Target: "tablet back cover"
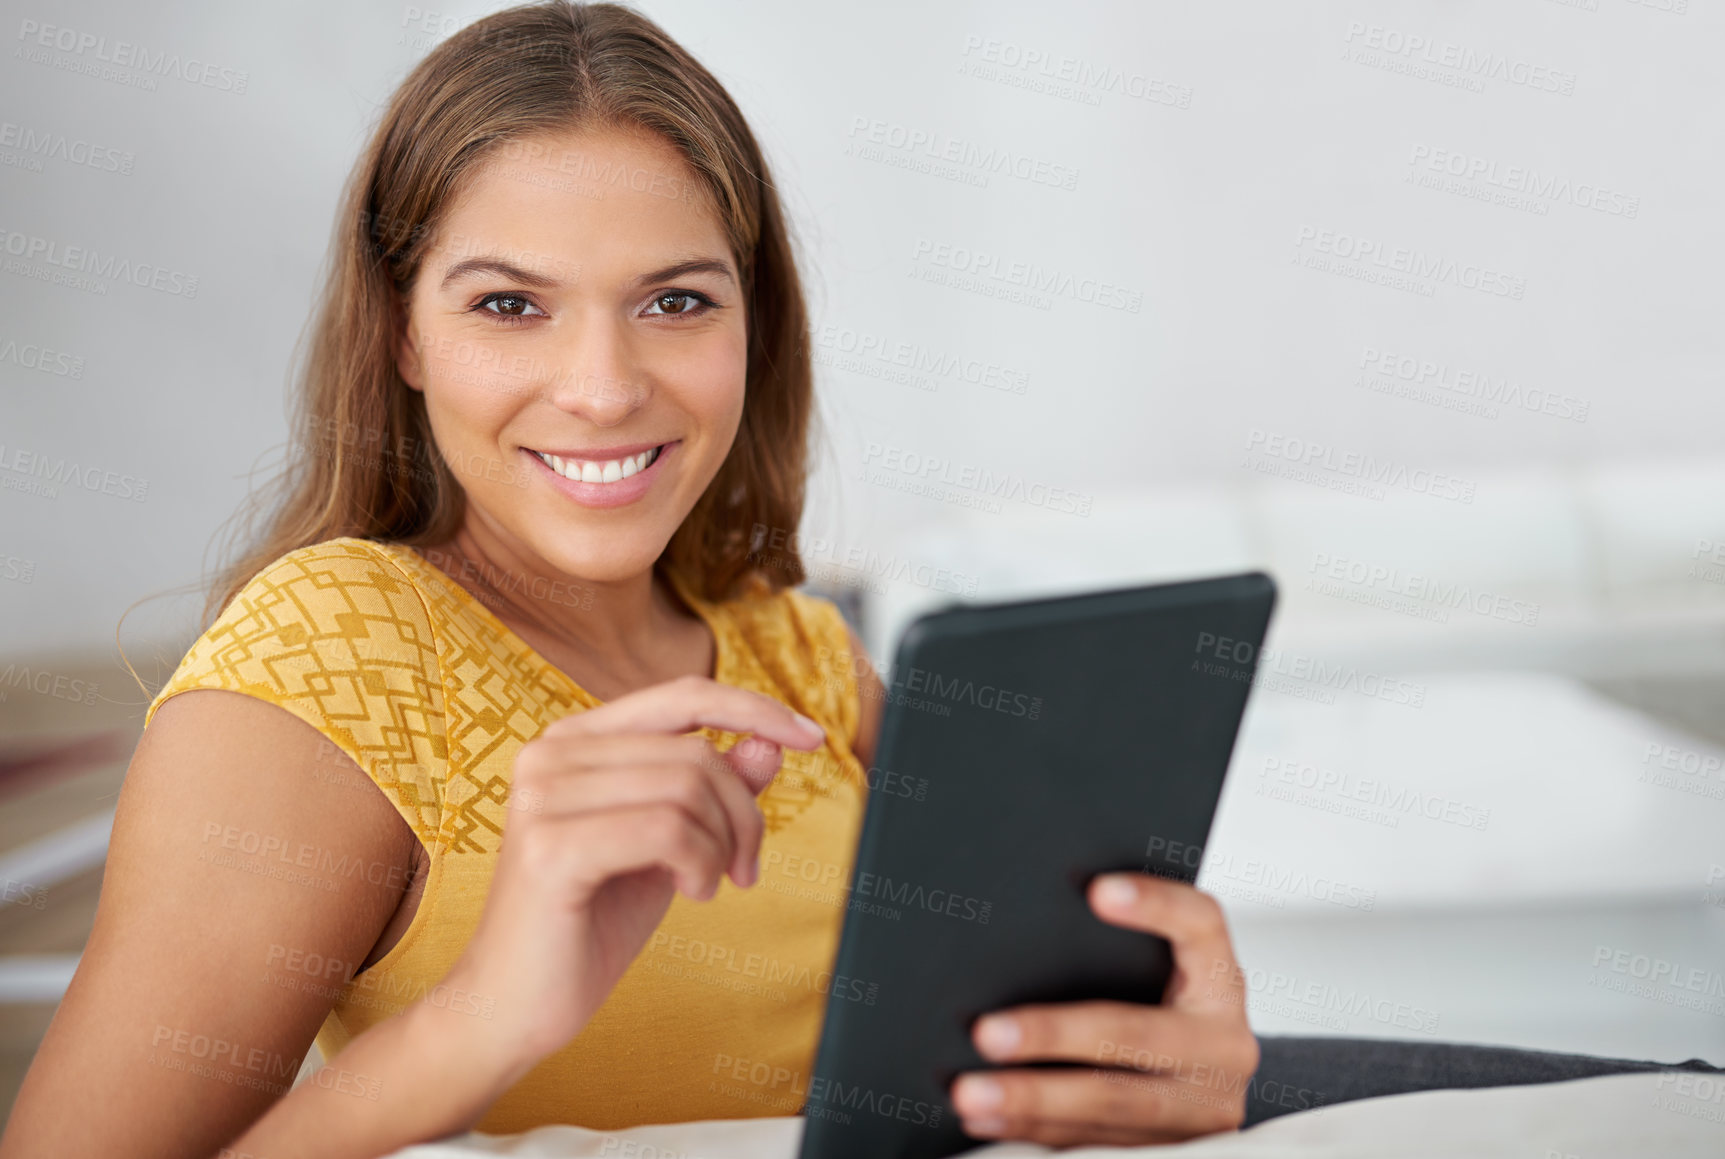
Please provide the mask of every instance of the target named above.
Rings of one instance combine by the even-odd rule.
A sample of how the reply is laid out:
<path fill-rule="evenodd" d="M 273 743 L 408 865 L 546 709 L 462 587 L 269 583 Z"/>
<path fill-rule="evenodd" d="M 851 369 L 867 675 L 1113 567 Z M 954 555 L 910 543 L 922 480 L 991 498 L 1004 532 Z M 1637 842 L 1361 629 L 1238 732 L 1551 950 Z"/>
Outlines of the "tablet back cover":
<path fill-rule="evenodd" d="M 934 1159 L 984 1144 L 963 1134 L 946 1090 L 958 1072 L 989 1067 L 970 1044 L 969 1026 L 980 1014 L 1021 1003 L 1097 999 L 1156 1003 L 1171 968 L 1165 940 L 1104 924 L 1084 901 L 1085 885 L 1099 871 L 1147 870 L 1189 882 L 1196 877 L 1275 596 L 1269 576 L 1253 574 L 1010 604 L 953 608 L 925 616 L 907 629 L 888 677 L 887 700 L 820 1048 L 805 1097 L 802 1159 Z"/>

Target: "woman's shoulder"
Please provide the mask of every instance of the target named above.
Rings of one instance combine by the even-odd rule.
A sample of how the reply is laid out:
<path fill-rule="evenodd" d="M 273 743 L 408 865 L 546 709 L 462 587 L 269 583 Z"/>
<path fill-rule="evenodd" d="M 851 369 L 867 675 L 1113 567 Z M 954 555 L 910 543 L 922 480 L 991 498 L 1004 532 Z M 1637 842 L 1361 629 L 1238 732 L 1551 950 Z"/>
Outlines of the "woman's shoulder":
<path fill-rule="evenodd" d="M 195 642 L 145 712 L 145 727 L 166 699 L 196 689 L 226 690 L 276 705 L 309 724 L 325 739 L 314 776 L 331 772 L 322 762 L 325 751 L 340 751 L 384 792 L 428 849 L 440 831 L 448 753 L 441 664 L 432 616 L 408 572 L 398 563 L 400 548 L 353 537 L 340 537 L 288 551 L 262 568 L 234 597 Z"/>
<path fill-rule="evenodd" d="M 753 658 L 787 697 L 798 702 L 792 706 L 848 739 L 855 735 L 859 714 L 859 676 L 866 661 L 839 606 L 831 599 L 797 588 L 767 589 L 763 586 L 718 605 L 728 617 Z"/>
<path fill-rule="evenodd" d="M 757 656 L 798 667 L 829 668 L 847 662 L 851 646 L 850 626 L 834 600 L 799 588 L 783 587 L 773 590 L 764 585 L 747 590 L 728 600 L 713 606 L 724 612 Z"/>
<path fill-rule="evenodd" d="M 181 663 L 146 711 L 145 723 L 172 693 L 192 687 L 224 687 L 279 703 L 317 701 L 333 712 L 341 696 L 408 695 L 429 706 L 440 700 L 437 638 L 425 599 L 399 561 L 399 547 L 345 535 L 288 551 L 264 566 L 233 597 L 187 651 Z"/>
<path fill-rule="evenodd" d="M 236 605 L 246 598 L 255 601 L 258 595 L 292 591 L 316 604 L 364 597 L 365 591 L 376 590 L 393 602 L 405 592 L 423 606 L 410 568 L 405 566 L 404 555 L 409 550 L 401 545 L 351 536 L 339 536 L 288 551 L 263 567 L 231 602 Z"/>

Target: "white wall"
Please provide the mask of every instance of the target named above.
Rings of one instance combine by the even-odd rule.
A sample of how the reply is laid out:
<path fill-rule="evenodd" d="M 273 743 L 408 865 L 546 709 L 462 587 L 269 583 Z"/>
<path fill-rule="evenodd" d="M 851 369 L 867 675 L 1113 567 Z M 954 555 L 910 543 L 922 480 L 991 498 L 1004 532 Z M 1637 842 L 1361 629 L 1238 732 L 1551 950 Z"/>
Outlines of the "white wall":
<path fill-rule="evenodd" d="M 649 3 L 644 7 L 729 84 L 767 146 L 800 232 L 825 357 L 853 331 L 922 353 L 994 363 L 1022 395 L 925 372 L 927 390 L 828 364 L 821 377 L 829 449 L 807 530 L 881 554 L 903 551 L 919 527 L 997 521 L 990 512 L 902 491 L 893 455 L 910 452 L 1076 498 L 1178 484 L 1236 488 L 1259 477 L 1245 463 L 1251 432 L 1317 442 L 1411 472 L 1438 471 L 1482 485 L 1499 471 L 1674 463 L 1716 454 L 1721 430 L 1720 132 L 1725 96 L 1716 72 L 1725 26 L 1717 5 L 1691 3 L 1681 16 L 1632 0 L 1413 2 L 1032 4 Z M 213 529 L 241 500 L 250 468 L 283 440 L 286 359 L 311 307 L 339 188 L 382 98 L 436 37 L 490 7 L 452 5 L 435 13 L 391 2 L 163 6 L 6 0 L 0 122 L 123 154 L 129 173 L 77 164 L 0 145 L 0 229 L 8 245 L 82 246 L 198 279 L 195 298 L 107 280 L 101 294 L 0 271 L 0 430 L 7 468 L 22 455 L 148 480 L 142 501 L 62 485 L 56 498 L 19 491 L 20 472 L 0 469 L 0 555 L 33 563 L 32 582 L 0 579 L 0 655 L 111 646 L 116 617 L 135 598 L 196 578 Z M 1510 406 L 1487 418 L 1356 387 L 1367 347 L 1476 373 L 1586 403 L 1585 422 Z M 1519 300 L 1428 277 L 1430 296 L 1298 266 L 1318 250 L 1308 231 L 1331 231 L 1515 279 Z M 919 279 L 953 274 L 945 246 L 1120 288 L 1140 307 L 1114 310 L 1057 291 L 1039 309 Z M 28 21 L 216 64 L 218 87 L 246 75 L 243 94 L 159 76 L 153 92 L 42 62 L 99 68 L 94 51 L 38 49 Z M 1562 185 L 1519 209 L 1410 184 L 1410 160 L 1441 150 Z M 860 154 L 875 121 L 963 151 L 1004 151 L 1071 190 L 960 164 L 973 183 L 904 168 L 916 150 Z M 1476 91 L 1360 62 L 1384 38 L 1487 61 L 1530 83 L 1487 77 Z M 1105 78 L 1063 96 L 1027 90 L 1037 71 L 990 62 L 1033 55 Z M 185 629 L 191 602 L 141 611 L 127 634 Z M 81 360 L 80 378 L 24 369 L 26 344 Z M 1634 216 L 1580 207 L 1601 187 Z M 1725 539 L 1725 518 L 1680 534 Z"/>

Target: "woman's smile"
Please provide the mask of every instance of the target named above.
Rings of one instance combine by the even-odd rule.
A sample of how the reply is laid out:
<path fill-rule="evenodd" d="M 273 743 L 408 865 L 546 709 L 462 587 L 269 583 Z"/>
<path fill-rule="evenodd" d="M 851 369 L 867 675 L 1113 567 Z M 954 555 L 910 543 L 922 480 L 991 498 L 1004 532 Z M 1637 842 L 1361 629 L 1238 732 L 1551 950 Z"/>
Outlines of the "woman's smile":
<path fill-rule="evenodd" d="M 626 445 L 612 448 L 550 451 L 522 447 L 542 465 L 544 474 L 553 487 L 578 504 L 589 507 L 615 507 L 633 502 L 645 495 L 662 472 L 661 465 L 680 444 L 681 439 L 665 443 Z"/>

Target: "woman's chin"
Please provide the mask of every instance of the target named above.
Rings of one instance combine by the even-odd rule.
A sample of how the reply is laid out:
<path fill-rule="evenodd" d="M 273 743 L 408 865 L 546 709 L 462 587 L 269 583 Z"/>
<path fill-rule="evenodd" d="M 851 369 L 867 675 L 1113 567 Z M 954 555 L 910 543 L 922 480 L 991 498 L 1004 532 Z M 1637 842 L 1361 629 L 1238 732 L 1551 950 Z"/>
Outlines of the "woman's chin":
<path fill-rule="evenodd" d="M 651 540 L 637 545 L 621 545 L 614 543 L 594 543 L 584 549 L 581 545 L 572 546 L 569 540 L 534 545 L 540 557 L 573 580 L 601 584 L 623 583 L 637 578 L 650 571 L 663 552 L 669 536 L 662 540 Z"/>

